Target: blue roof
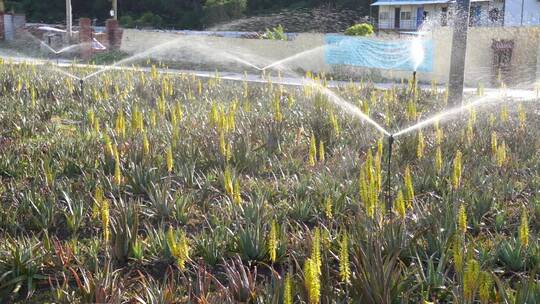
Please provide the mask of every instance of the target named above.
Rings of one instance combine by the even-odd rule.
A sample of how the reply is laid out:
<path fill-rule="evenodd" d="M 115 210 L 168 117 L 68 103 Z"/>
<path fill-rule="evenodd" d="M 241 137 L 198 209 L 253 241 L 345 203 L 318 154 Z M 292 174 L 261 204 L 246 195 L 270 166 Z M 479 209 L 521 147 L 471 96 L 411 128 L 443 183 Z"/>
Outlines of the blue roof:
<path fill-rule="evenodd" d="M 435 4 L 443 4 L 453 2 L 450 0 L 380 0 L 370 5 L 374 6 L 378 6 L 399 5 L 416 5 Z"/>

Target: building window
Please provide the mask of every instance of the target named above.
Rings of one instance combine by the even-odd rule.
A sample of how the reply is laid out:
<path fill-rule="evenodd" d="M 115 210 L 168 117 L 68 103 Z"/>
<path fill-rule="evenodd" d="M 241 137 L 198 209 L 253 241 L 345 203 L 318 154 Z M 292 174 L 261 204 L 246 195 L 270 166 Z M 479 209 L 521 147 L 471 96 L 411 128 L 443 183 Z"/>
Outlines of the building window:
<path fill-rule="evenodd" d="M 379 17 L 384 20 L 389 19 L 389 13 L 387 12 L 380 12 Z"/>
<path fill-rule="evenodd" d="M 475 26 L 480 25 L 481 17 L 481 13 L 482 9 L 480 5 L 471 5 L 470 10 L 469 22 L 469 26 Z"/>
<path fill-rule="evenodd" d="M 501 14 L 498 8 L 494 8 L 489 11 L 489 18 L 491 22 L 498 22 Z"/>
<path fill-rule="evenodd" d="M 411 20 L 411 12 L 401 12 L 401 14 L 400 18 L 403 20 Z"/>
<path fill-rule="evenodd" d="M 443 26 L 447 26 L 448 22 L 448 9 L 447 7 L 443 7 L 441 10 L 441 25 Z"/>

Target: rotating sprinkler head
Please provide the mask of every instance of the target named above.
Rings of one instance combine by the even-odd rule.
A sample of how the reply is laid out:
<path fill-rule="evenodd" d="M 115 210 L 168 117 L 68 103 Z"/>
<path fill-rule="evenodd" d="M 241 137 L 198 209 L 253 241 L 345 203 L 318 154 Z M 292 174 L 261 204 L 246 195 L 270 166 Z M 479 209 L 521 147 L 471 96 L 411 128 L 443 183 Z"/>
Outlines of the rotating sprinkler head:
<path fill-rule="evenodd" d="M 394 136 L 394 134 L 390 134 L 388 137 L 389 149 L 389 151 L 391 151 L 392 145 L 395 139 Z"/>

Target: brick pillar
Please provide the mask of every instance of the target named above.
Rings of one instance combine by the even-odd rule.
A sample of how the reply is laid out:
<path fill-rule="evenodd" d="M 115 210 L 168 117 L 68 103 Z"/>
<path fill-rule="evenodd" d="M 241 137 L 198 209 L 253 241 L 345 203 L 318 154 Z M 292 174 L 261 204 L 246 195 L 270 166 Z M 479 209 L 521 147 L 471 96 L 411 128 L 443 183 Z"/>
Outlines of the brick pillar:
<path fill-rule="evenodd" d="M 0 12 L 0 40 L 5 40 L 5 35 L 4 18 L 4 12 Z"/>
<path fill-rule="evenodd" d="M 108 44 L 110 49 L 112 50 L 116 50 L 120 49 L 121 44 L 122 40 L 123 30 L 120 28 L 118 20 L 112 19 L 108 19 L 106 22 L 106 29 Z"/>
<path fill-rule="evenodd" d="M 92 57 L 92 34 L 91 19 L 87 18 L 81 18 L 79 21 L 79 43 L 81 43 L 80 54 L 82 59 L 86 60 Z"/>

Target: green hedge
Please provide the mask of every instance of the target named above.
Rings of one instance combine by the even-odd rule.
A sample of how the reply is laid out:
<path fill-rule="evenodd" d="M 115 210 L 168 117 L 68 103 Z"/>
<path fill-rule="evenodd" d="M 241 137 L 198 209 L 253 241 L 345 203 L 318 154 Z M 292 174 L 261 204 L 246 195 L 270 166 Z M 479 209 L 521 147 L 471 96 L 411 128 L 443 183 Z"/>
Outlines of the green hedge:
<path fill-rule="evenodd" d="M 357 24 L 350 27 L 346 29 L 345 34 L 345 35 L 354 36 L 369 36 L 373 34 L 374 32 L 372 24 L 362 23 L 361 24 Z"/>

